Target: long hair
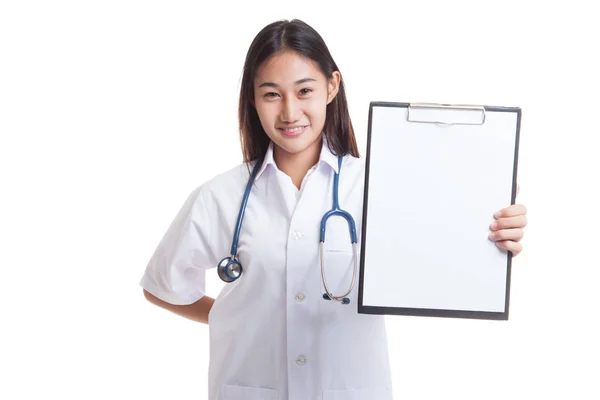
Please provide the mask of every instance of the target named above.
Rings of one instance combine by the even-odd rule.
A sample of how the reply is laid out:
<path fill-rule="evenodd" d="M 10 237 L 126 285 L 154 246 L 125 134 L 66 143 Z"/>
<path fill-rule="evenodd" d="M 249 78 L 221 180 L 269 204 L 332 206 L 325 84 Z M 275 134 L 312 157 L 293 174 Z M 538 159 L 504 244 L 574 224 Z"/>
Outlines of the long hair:
<path fill-rule="evenodd" d="M 256 110 L 252 102 L 254 98 L 254 77 L 260 65 L 280 50 L 287 49 L 294 51 L 303 56 L 314 61 L 328 80 L 332 78 L 334 72 L 339 70 L 324 41 L 317 31 L 301 20 L 293 19 L 273 22 L 262 29 L 254 39 L 249 48 L 245 61 L 241 85 L 238 111 L 240 138 L 244 162 L 249 162 L 261 157 L 266 153 L 270 140 L 263 128 Z M 341 79 L 338 92 L 334 99 L 326 106 L 326 118 L 323 130 L 325 134 L 329 148 L 335 155 L 343 156 L 349 153 L 355 157 L 360 157 L 349 113 L 343 79 Z"/>

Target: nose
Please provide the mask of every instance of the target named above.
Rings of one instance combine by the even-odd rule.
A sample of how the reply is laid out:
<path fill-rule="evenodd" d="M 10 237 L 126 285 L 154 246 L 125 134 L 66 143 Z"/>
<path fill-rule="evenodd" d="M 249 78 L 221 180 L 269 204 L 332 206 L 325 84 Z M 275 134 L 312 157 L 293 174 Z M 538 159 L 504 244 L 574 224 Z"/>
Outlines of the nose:
<path fill-rule="evenodd" d="M 283 103 L 280 117 L 282 122 L 290 123 L 294 123 L 300 119 L 301 111 L 300 107 L 295 98 L 287 98 Z"/>

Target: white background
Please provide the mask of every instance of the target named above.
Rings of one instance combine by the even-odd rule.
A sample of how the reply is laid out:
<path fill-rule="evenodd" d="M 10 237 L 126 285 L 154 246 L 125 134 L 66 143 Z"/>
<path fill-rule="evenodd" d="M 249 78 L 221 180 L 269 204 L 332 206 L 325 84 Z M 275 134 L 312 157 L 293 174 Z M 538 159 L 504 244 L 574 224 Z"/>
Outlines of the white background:
<path fill-rule="evenodd" d="M 453 1 L 334 2 L 330 1 L 260 1 L 253 3 L 171 1 L 15 1 L 0 2 L 0 224 L 1 262 L 0 399 L 205 399 L 208 359 L 208 328 L 151 305 L 144 298 L 138 282 L 155 247 L 188 194 L 202 182 L 242 161 L 237 128 L 237 101 L 243 63 L 249 43 L 263 26 L 280 18 L 300 18 L 315 27 L 325 39 L 345 79 L 351 114 L 364 156 L 369 101 L 418 101 L 515 106 L 523 108 L 518 180 L 522 190 L 517 200 L 529 209 L 523 253 L 513 260 L 510 321 L 505 322 L 387 316 L 395 399 L 600 398 L 599 292 L 599 136 L 598 19 L 589 2 Z M 208 275 L 208 294 L 216 297 L 222 285 L 213 268 Z"/>

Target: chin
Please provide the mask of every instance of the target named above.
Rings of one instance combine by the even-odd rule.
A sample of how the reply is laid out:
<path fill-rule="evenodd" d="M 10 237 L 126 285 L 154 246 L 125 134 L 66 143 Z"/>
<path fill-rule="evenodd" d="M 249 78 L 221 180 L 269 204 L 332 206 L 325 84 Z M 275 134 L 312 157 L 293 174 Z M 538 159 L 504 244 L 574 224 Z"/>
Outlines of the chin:
<path fill-rule="evenodd" d="M 289 153 L 294 154 L 300 153 L 312 147 L 319 141 L 319 136 L 314 138 L 295 138 L 297 139 L 289 138 L 283 138 L 283 140 L 278 140 L 274 143 L 284 150 Z"/>
<path fill-rule="evenodd" d="M 282 150 L 289 154 L 296 154 L 300 153 L 308 148 L 309 146 L 304 144 L 296 143 L 288 143 L 282 142 L 284 143 L 278 143 L 276 140 L 275 144 L 278 147 Z"/>

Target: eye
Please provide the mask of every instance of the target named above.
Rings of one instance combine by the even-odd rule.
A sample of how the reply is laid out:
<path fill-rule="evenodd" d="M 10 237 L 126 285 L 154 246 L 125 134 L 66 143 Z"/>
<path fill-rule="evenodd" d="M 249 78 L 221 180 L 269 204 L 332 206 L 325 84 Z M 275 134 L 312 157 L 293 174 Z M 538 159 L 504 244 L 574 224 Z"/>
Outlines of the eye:
<path fill-rule="evenodd" d="M 269 92 L 265 94 L 265 97 L 270 98 L 274 98 L 279 95 L 278 94 L 274 92 Z"/>
<path fill-rule="evenodd" d="M 303 88 L 305 89 L 300 90 L 300 94 L 303 95 L 305 95 L 313 91 L 314 90 L 307 88 Z"/>

